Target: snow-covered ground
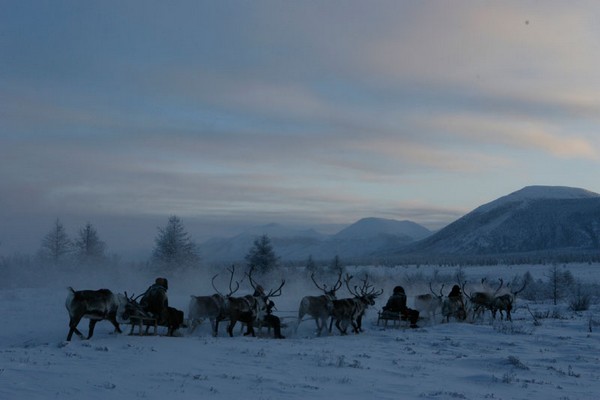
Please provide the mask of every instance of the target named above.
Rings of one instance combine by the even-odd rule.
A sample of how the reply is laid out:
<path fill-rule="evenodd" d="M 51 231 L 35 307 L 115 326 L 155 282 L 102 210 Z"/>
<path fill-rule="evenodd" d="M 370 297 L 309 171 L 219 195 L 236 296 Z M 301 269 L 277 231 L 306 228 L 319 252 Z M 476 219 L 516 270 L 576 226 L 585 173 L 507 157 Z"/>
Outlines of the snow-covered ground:
<path fill-rule="evenodd" d="M 329 336 L 315 337 L 313 321 L 304 320 L 294 334 L 292 317 L 303 294 L 318 294 L 315 288 L 300 288 L 288 283 L 281 297 L 276 299 L 280 314 L 290 326 L 284 330 L 286 340 L 274 340 L 265 335 L 255 338 L 241 336 L 238 327 L 234 338 L 227 337 L 223 326 L 218 337 L 212 337 L 208 325 L 201 325 L 192 335 L 182 329 L 180 337 L 150 336 L 139 337 L 113 333 L 112 325 L 105 321 L 98 323 L 94 337 L 88 341 L 74 337 L 72 342 L 66 342 L 68 319 L 64 304 L 67 286 L 72 285 L 66 278 L 63 287 L 45 288 L 13 288 L 0 290 L 0 313 L 3 322 L 0 331 L 0 399 L 133 399 L 137 398 L 166 399 L 389 399 L 596 399 L 600 390 L 600 306 L 594 303 L 588 311 L 576 313 L 569 310 L 566 302 L 554 307 L 551 302 L 533 303 L 519 299 L 513 322 L 484 320 L 473 323 L 446 323 L 422 321 L 419 329 L 377 327 L 376 315 L 395 284 L 404 282 L 412 274 L 430 274 L 434 268 L 421 267 L 410 270 L 382 268 L 371 271 L 385 291 L 364 321 L 365 333 L 341 336 L 336 332 Z M 466 267 L 461 270 L 472 282 L 489 275 L 509 278 L 528 270 L 538 279 L 547 274 L 548 267 Z M 170 283 L 169 299 L 173 306 L 186 310 L 189 294 L 211 294 L 205 281 L 197 292 L 190 293 L 189 286 L 175 280 Z M 600 265 L 568 265 L 575 278 L 600 284 Z M 144 288 L 114 284 L 113 291 L 140 290 Z M 421 289 L 404 284 L 411 296 Z M 454 270 L 446 268 L 438 272 L 451 274 Z M 79 325 L 87 333 L 86 320 Z M 87 286 L 75 289 L 96 289 L 100 287 Z M 539 317 L 536 325 L 531 313 Z M 338 297 L 346 297 L 341 289 Z"/>

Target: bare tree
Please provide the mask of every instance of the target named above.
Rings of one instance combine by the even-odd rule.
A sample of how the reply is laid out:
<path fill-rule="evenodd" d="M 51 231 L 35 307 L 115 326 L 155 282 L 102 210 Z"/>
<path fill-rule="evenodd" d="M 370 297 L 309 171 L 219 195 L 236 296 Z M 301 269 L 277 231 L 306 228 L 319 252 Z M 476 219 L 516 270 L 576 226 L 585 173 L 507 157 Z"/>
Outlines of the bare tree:
<path fill-rule="evenodd" d="M 569 270 L 563 269 L 564 270 L 559 269 L 558 265 L 554 264 L 549 270 L 546 276 L 549 281 L 549 288 L 551 296 L 553 300 L 553 304 L 557 305 L 558 300 L 562 299 L 566 294 L 574 286 L 575 280 L 572 274 Z"/>

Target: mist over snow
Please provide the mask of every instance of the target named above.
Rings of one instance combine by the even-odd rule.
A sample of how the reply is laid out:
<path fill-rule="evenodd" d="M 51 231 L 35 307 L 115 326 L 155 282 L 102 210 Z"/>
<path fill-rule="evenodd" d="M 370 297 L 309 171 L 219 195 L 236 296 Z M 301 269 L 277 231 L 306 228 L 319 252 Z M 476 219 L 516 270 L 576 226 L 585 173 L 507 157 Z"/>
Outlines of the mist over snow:
<path fill-rule="evenodd" d="M 380 399 L 593 399 L 600 390 L 600 323 L 599 308 L 600 265 L 595 264 L 445 267 L 424 266 L 399 267 L 349 266 L 343 270 L 358 279 L 368 276 L 375 288 L 385 290 L 363 320 L 364 333 L 342 336 L 335 328 L 330 335 L 315 336 L 315 322 L 306 316 L 295 331 L 298 305 L 303 296 L 320 294 L 303 268 L 282 268 L 270 276 L 257 278 L 268 290 L 286 279 L 281 296 L 273 299 L 277 307 L 275 314 L 283 318 L 285 340 L 274 340 L 264 328 L 256 338 L 242 336 L 240 327 L 235 328 L 233 338 L 228 337 L 222 321 L 218 337 L 212 337 L 208 323 L 201 324 L 192 335 L 183 327 L 175 337 L 166 337 L 166 328 L 159 328 L 159 336 L 128 336 L 129 325 L 121 324 L 124 334 L 114 334 L 112 325 L 106 321 L 98 322 L 93 339 L 65 342 L 69 319 L 64 304 L 68 285 L 80 290 L 106 287 L 116 292 L 141 293 L 154 280 L 154 275 L 119 271 L 98 271 L 95 275 L 57 273 L 52 280 L 13 287 L 3 283 L 0 287 L 0 313 L 5 321 L 0 332 L 0 398 L 5 399 L 127 399 L 131 398 L 164 399 L 232 398 L 287 399 L 375 398 Z M 407 292 L 409 308 L 413 305 L 415 295 L 429 292 L 429 284 L 446 294 L 457 279 L 464 279 L 466 291 L 494 290 L 501 278 L 507 291 L 527 273 L 532 277 L 531 291 L 518 296 L 512 322 L 491 319 L 489 313 L 474 321 L 442 323 L 439 315 L 433 320 L 421 319 L 418 329 L 376 326 L 377 315 L 395 285 L 403 285 Z M 169 275 L 169 304 L 186 312 L 191 295 L 208 295 L 214 293 L 210 280 L 216 272 L 215 285 L 220 291 L 228 292 L 229 276 L 227 270 L 217 270 Z M 570 275 L 579 288 L 591 291 L 591 305 L 587 311 L 573 311 L 568 308 L 574 291 L 564 292 L 555 306 L 549 293 L 549 275 L 553 267 L 560 274 Z M 240 267 L 233 278 L 241 284 L 236 295 L 249 294 L 252 290 Z M 338 276 L 319 272 L 315 278 L 320 284 L 333 285 Z M 338 292 L 339 299 L 350 295 L 343 285 Z M 78 328 L 87 335 L 87 320 L 83 320 Z"/>

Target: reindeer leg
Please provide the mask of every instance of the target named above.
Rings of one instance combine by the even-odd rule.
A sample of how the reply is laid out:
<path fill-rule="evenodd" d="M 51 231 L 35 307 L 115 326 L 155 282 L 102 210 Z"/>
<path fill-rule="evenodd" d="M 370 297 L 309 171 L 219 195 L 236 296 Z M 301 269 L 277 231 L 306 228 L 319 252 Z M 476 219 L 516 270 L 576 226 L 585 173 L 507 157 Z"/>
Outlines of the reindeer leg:
<path fill-rule="evenodd" d="M 319 317 L 315 319 L 317 327 L 317 335 L 320 336 L 321 336 L 324 329 L 327 331 L 327 317 Z"/>
<path fill-rule="evenodd" d="M 351 321 L 351 324 L 353 328 L 353 332 L 356 334 L 360 333 L 360 330 L 357 323 L 353 321 Z"/>
<path fill-rule="evenodd" d="M 346 335 L 346 329 L 344 329 L 341 327 L 341 323 L 342 321 L 338 319 L 339 320 L 336 320 L 335 324 L 339 331 L 341 335 Z"/>
<path fill-rule="evenodd" d="M 78 325 L 81 319 L 81 317 L 77 318 L 71 318 L 69 324 L 69 331 L 66 341 L 71 341 L 73 333 L 75 333 L 81 338 L 83 338 L 83 334 L 77 329 L 77 325 Z"/>
<path fill-rule="evenodd" d="M 220 320 L 220 319 L 216 318 L 218 319 L 212 320 L 211 319 L 212 333 L 213 337 L 217 337 L 218 335 L 218 327 Z"/>
<path fill-rule="evenodd" d="M 359 316 L 358 316 L 356 321 L 356 325 L 355 330 L 356 328 L 356 333 L 362 332 L 362 320 L 363 316 L 361 315 Z"/>
<path fill-rule="evenodd" d="M 233 337 L 233 329 L 237 321 L 232 319 L 229 324 L 227 328 L 227 331 L 230 337 Z"/>
<path fill-rule="evenodd" d="M 113 325 L 115 328 L 115 333 L 122 333 L 122 332 L 118 323 L 116 320 L 116 316 L 112 316 L 114 317 L 109 318 L 109 320 Z"/>
<path fill-rule="evenodd" d="M 253 324 L 254 323 L 250 322 L 248 324 L 248 329 L 245 335 L 252 335 L 250 336 L 255 337 L 255 333 L 254 329 Z"/>
<path fill-rule="evenodd" d="M 89 340 L 93 335 L 94 330 L 95 326 L 98 321 L 99 320 L 94 319 L 90 319 L 89 326 L 89 331 L 87 339 Z"/>

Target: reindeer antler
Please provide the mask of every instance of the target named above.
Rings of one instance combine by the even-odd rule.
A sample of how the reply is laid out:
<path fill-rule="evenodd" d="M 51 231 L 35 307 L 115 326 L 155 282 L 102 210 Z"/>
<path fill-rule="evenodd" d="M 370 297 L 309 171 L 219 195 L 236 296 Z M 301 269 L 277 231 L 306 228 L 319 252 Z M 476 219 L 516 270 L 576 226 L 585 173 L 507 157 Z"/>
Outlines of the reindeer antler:
<path fill-rule="evenodd" d="M 273 290 L 270 290 L 266 297 L 277 297 L 281 295 L 282 288 L 285 284 L 285 280 L 283 278 L 282 281 L 280 285 L 277 289 Z"/>
<path fill-rule="evenodd" d="M 353 277 L 352 275 L 348 274 L 346 274 L 346 276 L 344 279 L 344 281 L 349 292 L 356 297 L 359 297 L 356 284 L 354 287 L 354 292 L 350 286 L 350 282 Z"/>
<path fill-rule="evenodd" d="M 363 281 L 364 282 L 363 287 L 359 290 L 361 290 L 361 295 L 364 296 L 370 296 L 377 297 L 383 293 L 383 288 L 378 291 L 374 290 L 376 289 L 372 285 L 368 283 L 368 275 L 365 275 L 365 277 Z"/>
<path fill-rule="evenodd" d="M 282 288 L 285 284 L 285 280 L 283 279 L 280 285 L 277 289 L 271 290 L 270 289 L 269 293 L 264 295 L 266 297 L 277 297 L 281 295 Z M 248 276 L 250 284 L 255 291 L 256 292 L 259 285 L 256 283 L 252 277 L 252 274 L 254 270 L 254 266 L 252 266 L 249 271 L 246 275 Z"/>
<path fill-rule="evenodd" d="M 211 280 L 211 284 L 213 288 L 216 292 L 218 294 L 222 296 L 224 295 L 216 288 L 214 282 L 216 278 L 219 274 L 218 273 L 214 275 Z"/>
<path fill-rule="evenodd" d="M 250 270 L 245 274 L 248 276 L 250 284 L 251 284 L 252 288 L 256 291 L 257 291 L 257 286 L 258 286 L 254 280 L 253 281 L 252 274 L 254 270 L 254 266 L 251 266 Z"/>
<path fill-rule="evenodd" d="M 323 292 L 327 292 L 326 285 L 322 285 L 324 286 L 322 288 L 316 281 L 314 277 L 315 273 L 313 272 L 311 275 L 311 279 L 317 288 L 323 291 Z"/>
<path fill-rule="evenodd" d="M 513 296 L 515 296 L 519 293 L 523 291 L 526 287 L 528 282 L 526 281 L 528 280 L 524 280 L 524 282 L 521 288 L 518 290 L 514 292 L 511 291 L 511 294 L 512 292 Z"/>
<path fill-rule="evenodd" d="M 461 285 L 462 292 L 471 302 L 472 300 L 472 298 L 471 293 L 467 293 L 467 290 L 466 292 L 465 287 L 467 282 L 465 279 L 465 281 L 461 283 L 459 280 L 459 282 Z M 482 281 L 482 283 L 484 279 L 485 281 L 485 278 L 483 278 Z"/>
<path fill-rule="evenodd" d="M 495 296 L 500 290 L 503 286 L 504 283 L 502 278 L 499 278 L 499 283 L 500 283 L 497 289 L 495 290 L 494 295 Z"/>
<path fill-rule="evenodd" d="M 235 265 L 232 265 L 231 268 L 226 269 L 230 272 L 230 276 L 229 287 L 230 293 L 227 295 L 229 296 L 233 295 L 238 290 L 240 285 L 238 281 L 236 281 L 236 287 L 233 291 L 232 286 L 232 284 L 235 271 Z"/>
<path fill-rule="evenodd" d="M 429 285 L 429 287 L 431 292 L 435 297 L 439 298 L 443 298 L 443 289 L 445 285 L 446 284 L 442 284 L 441 288 L 440 289 L 440 293 L 439 295 L 434 292 L 432 288 L 432 284 L 430 280 Z"/>
<path fill-rule="evenodd" d="M 341 287 L 342 283 L 342 273 L 340 270 L 337 281 L 334 285 L 332 290 L 330 291 L 335 292 Z"/>

